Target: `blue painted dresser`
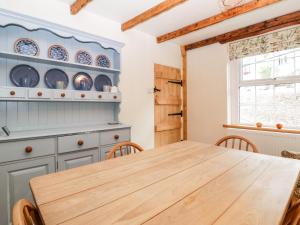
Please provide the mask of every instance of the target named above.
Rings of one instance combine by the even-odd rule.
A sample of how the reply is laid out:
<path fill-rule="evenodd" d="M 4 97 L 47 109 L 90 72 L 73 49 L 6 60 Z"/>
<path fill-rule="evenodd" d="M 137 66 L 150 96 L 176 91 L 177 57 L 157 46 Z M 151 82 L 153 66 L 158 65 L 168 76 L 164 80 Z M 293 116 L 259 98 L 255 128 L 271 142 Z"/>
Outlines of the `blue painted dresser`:
<path fill-rule="evenodd" d="M 11 135 L 7 136 L 0 130 L 0 225 L 10 224 L 12 208 L 15 202 L 21 198 L 27 198 L 33 201 L 29 186 L 29 180 L 33 177 L 85 165 L 105 159 L 105 154 L 116 143 L 130 140 L 130 126 L 119 123 L 119 115 L 121 100 L 121 94 L 118 89 L 119 77 L 121 72 L 120 61 L 122 43 L 117 42 L 58 25 L 2 10 L 0 10 L 0 127 L 6 126 L 11 130 Z M 97 91 L 94 84 L 90 90 L 76 90 L 73 84 L 73 76 L 78 73 L 87 73 L 95 83 L 97 76 L 102 75 L 106 76 L 115 88 L 114 92 Z M 11 77 L 11 70 L 18 65 L 27 65 L 34 68 L 38 73 L 40 78 L 36 87 L 16 87 Z M 45 74 L 52 69 L 60 69 L 67 75 L 69 83 L 66 87 L 59 89 L 49 89 L 45 82 Z M 19 39 L 28 39 L 34 41 L 38 46 L 40 54 L 34 55 L 21 54 L 14 48 Z M 62 46 L 68 53 L 67 61 L 60 60 L 49 57 L 49 47 L 55 45 Z M 90 66 L 76 61 L 78 51 L 87 51 L 92 58 Z M 100 54 L 101 58 L 101 66 L 96 62 Z"/>

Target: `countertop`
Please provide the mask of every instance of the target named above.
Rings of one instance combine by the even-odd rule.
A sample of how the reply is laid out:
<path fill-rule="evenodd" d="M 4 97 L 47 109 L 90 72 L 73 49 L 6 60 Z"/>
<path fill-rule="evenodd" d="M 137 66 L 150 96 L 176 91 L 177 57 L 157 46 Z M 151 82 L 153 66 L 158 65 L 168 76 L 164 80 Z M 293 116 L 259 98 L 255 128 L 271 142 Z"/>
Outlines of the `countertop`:
<path fill-rule="evenodd" d="M 25 139 L 37 138 L 41 138 L 55 136 L 62 136 L 76 134 L 85 133 L 89 133 L 117 129 L 130 128 L 131 126 L 119 123 L 121 124 L 119 124 L 114 125 L 104 124 L 85 126 L 80 126 L 64 128 L 47 129 L 43 129 L 26 131 L 15 132 L 11 132 L 10 136 L 4 136 L 4 134 L 3 133 L 0 137 L 0 143 L 3 142 L 13 141 Z"/>

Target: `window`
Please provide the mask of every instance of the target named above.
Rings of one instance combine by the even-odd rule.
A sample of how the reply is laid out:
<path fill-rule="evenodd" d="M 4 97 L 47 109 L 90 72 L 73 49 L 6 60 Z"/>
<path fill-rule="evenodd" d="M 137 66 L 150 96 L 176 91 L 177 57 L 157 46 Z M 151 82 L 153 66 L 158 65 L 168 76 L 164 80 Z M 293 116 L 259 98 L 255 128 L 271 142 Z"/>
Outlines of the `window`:
<path fill-rule="evenodd" d="M 253 125 L 257 122 L 262 122 L 266 126 L 273 126 L 277 123 L 282 123 L 287 128 L 300 128 L 300 48 L 287 50 L 260 55 L 242 58 L 235 63 L 236 74 L 239 78 L 233 87 L 237 90 L 233 96 L 236 105 L 231 109 L 237 111 L 231 115 L 235 115 L 236 118 L 232 118 L 233 122 L 237 122 L 240 124 Z"/>

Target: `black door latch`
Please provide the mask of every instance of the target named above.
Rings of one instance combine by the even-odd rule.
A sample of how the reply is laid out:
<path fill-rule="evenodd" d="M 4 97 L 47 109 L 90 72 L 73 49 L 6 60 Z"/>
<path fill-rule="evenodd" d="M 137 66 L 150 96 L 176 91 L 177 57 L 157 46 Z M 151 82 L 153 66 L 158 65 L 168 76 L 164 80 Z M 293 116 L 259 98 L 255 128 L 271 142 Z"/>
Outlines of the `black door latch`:
<path fill-rule="evenodd" d="M 168 83 L 179 84 L 177 85 L 183 86 L 183 84 L 182 80 L 175 81 L 169 80 Z"/>
<path fill-rule="evenodd" d="M 167 115 L 169 116 L 179 116 L 183 117 L 183 112 L 181 111 L 177 113 L 173 113 Z"/>
<path fill-rule="evenodd" d="M 159 92 L 161 92 L 161 89 L 158 89 L 155 85 L 154 89 L 154 93 Z"/>

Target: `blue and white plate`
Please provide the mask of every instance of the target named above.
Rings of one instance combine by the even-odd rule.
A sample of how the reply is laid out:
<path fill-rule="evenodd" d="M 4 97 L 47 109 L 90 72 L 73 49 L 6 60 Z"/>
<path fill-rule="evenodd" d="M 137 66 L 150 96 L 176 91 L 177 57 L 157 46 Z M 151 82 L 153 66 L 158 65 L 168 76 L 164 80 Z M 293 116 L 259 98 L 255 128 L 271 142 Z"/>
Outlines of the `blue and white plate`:
<path fill-rule="evenodd" d="M 109 58 L 105 55 L 99 55 L 98 57 L 97 55 L 96 61 L 96 65 L 101 67 L 110 68 L 111 66 L 111 62 Z"/>
<path fill-rule="evenodd" d="M 63 71 L 59 69 L 51 69 L 46 72 L 45 77 L 44 76 L 46 86 L 51 89 L 66 89 L 68 85 L 69 81 L 67 74 Z"/>
<path fill-rule="evenodd" d="M 105 91 L 103 89 L 104 86 L 112 86 L 112 82 L 110 78 L 108 76 L 100 74 L 101 75 L 99 75 L 95 78 L 94 85 L 96 90 L 101 92 Z"/>
<path fill-rule="evenodd" d="M 91 65 L 92 63 L 92 56 L 86 51 L 81 50 L 79 51 L 78 51 L 75 58 L 76 62 L 82 64 Z"/>
<path fill-rule="evenodd" d="M 38 84 L 40 80 L 40 77 L 38 71 L 34 68 L 28 65 L 22 64 L 23 65 L 18 65 L 12 68 L 12 69 L 10 72 L 10 79 L 13 84 L 18 87 L 36 87 Z"/>
<path fill-rule="evenodd" d="M 39 48 L 37 44 L 32 40 L 27 38 L 21 38 L 16 41 L 14 45 L 14 51 L 17 53 L 25 55 L 36 56 L 39 54 Z"/>
<path fill-rule="evenodd" d="M 49 47 L 48 52 L 48 57 L 52 59 L 64 61 L 68 61 L 69 56 L 67 51 L 63 46 L 57 45 L 53 45 Z"/>
<path fill-rule="evenodd" d="M 84 90 L 86 91 L 91 90 L 91 89 L 93 85 L 93 81 L 89 74 L 82 72 L 78 72 L 80 73 L 75 74 L 73 78 L 73 85 L 76 90 Z"/>

